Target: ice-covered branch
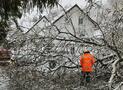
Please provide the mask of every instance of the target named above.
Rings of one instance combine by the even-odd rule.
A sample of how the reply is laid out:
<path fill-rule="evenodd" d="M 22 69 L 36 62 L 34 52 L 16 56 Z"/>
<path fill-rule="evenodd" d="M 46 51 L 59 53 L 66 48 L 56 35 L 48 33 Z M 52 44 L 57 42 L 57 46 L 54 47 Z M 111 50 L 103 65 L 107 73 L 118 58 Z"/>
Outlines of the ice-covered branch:
<path fill-rule="evenodd" d="M 113 90 L 119 90 L 119 89 L 123 84 L 123 82 L 122 82 Z"/>
<path fill-rule="evenodd" d="M 111 90 L 111 87 L 113 82 L 114 76 L 115 78 L 117 68 L 117 64 L 119 61 L 119 59 L 118 59 L 112 64 L 112 68 L 113 68 L 111 76 L 108 83 L 109 83 L 109 87 Z"/>

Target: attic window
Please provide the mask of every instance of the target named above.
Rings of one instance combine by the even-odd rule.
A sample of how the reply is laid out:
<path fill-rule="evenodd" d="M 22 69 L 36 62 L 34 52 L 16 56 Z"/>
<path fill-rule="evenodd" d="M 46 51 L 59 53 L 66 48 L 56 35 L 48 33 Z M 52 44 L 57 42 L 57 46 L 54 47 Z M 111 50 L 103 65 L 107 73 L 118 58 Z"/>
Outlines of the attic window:
<path fill-rule="evenodd" d="M 85 36 L 86 32 L 85 29 L 82 29 L 80 33 L 80 37 Z"/>
<path fill-rule="evenodd" d="M 83 24 L 83 17 L 80 16 L 78 21 L 79 25 L 82 24 Z"/>

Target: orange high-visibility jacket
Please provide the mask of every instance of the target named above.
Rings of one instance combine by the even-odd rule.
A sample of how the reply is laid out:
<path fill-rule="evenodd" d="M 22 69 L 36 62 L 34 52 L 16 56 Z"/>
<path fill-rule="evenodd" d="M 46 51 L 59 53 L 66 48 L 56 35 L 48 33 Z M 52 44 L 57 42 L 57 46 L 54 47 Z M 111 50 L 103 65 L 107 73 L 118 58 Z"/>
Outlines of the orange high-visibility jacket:
<path fill-rule="evenodd" d="M 93 70 L 93 68 L 92 67 L 95 62 L 95 60 L 94 56 L 89 53 L 86 53 L 80 57 L 80 64 L 82 67 L 82 71 L 85 72 L 92 72 Z"/>

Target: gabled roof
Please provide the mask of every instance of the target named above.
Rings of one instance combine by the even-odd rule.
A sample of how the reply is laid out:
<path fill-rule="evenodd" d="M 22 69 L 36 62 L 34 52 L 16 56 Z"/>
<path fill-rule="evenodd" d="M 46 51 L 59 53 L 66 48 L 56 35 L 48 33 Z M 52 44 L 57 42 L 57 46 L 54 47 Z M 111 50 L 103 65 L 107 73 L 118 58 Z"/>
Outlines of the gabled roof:
<path fill-rule="evenodd" d="M 27 34 L 30 30 L 31 32 L 31 28 L 32 30 L 41 20 L 46 19 L 49 23 L 49 21 L 46 16 L 44 16 L 38 20 L 29 30 L 24 34 Z"/>
<path fill-rule="evenodd" d="M 76 3 L 75 5 L 68 10 L 63 14 L 53 22 L 51 23 L 54 24 L 65 15 L 65 13 L 69 13 L 70 11 L 76 7 L 87 17 L 90 21 L 91 22 L 93 23 L 95 27 L 98 26 L 96 22 L 92 19 L 90 18 L 88 14 L 83 11 Z"/>
<path fill-rule="evenodd" d="M 92 19 L 90 18 L 88 14 L 83 11 L 76 3 L 75 5 L 68 10 L 64 13 L 55 20 L 52 22 L 52 24 L 54 24 L 65 15 L 65 13 L 69 13 L 70 11 L 76 7 L 85 15 L 86 15 L 87 18 L 93 23 L 95 27 L 98 26 L 96 22 Z M 43 19 L 45 18 L 47 21 L 51 23 L 45 15 L 44 17 L 43 15 L 43 17 L 38 20 L 29 30 L 24 34 L 26 34 L 33 28 Z"/>
<path fill-rule="evenodd" d="M 38 20 L 25 34 L 27 34 L 30 30 L 31 32 L 31 29 L 35 27 L 41 20 L 45 18 L 48 22 L 49 22 L 48 18 L 45 16 L 44 16 Z M 68 10 L 67 9 L 66 13 L 69 13 L 72 9 L 76 7 L 81 11 L 83 12 L 83 10 L 76 4 Z M 59 18 L 52 22 L 53 25 L 55 22 L 56 22 L 66 14 L 63 14 L 59 17 L 57 17 Z"/>
<path fill-rule="evenodd" d="M 75 5 L 65 12 L 64 11 L 64 14 L 63 14 L 53 22 L 52 21 L 53 25 L 55 23 L 65 15 L 66 14 L 65 13 L 69 13 L 70 11 L 76 7 L 83 13 L 85 12 L 76 4 Z"/>

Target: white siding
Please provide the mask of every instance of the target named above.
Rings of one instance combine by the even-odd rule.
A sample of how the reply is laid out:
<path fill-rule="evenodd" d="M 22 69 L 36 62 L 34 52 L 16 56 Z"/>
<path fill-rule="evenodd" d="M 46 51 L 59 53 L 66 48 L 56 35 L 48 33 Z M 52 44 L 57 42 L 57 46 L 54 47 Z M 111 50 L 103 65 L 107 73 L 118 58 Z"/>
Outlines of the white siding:
<path fill-rule="evenodd" d="M 83 31 L 85 34 L 85 36 L 81 36 L 81 37 L 85 37 L 86 39 L 86 37 L 90 38 L 93 37 L 93 32 L 94 32 L 93 28 L 94 26 L 83 13 L 83 11 L 82 13 L 78 7 L 74 7 L 67 15 L 69 17 L 65 17 L 67 16 L 65 15 L 59 19 L 59 20 L 55 22 L 55 25 L 63 32 L 67 32 L 68 33 L 69 32 L 73 34 L 74 36 L 76 33 L 76 36 L 80 37 L 80 35 Z M 74 31 L 72 26 L 70 22 L 68 23 L 66 22 L 66 18 L 67 18 L 70 17 L 72 21 L 73 25 L 75 29 L 75 31 Z M 79 24 L 79 18 L 82 17 L 83 17 L 83 24 Z M 64 37 L 67 37 L 67 35 L 64 35 Z"/>

